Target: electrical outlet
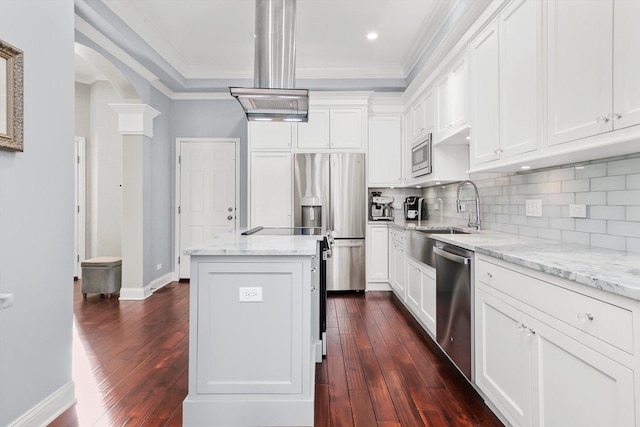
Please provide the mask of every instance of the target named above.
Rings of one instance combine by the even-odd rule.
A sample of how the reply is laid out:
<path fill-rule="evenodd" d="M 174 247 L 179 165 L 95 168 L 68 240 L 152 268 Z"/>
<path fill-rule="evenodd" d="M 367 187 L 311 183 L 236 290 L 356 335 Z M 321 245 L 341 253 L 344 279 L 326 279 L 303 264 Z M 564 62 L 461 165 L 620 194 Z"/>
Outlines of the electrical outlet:
<path fill-rule="evenodd" d="M 157 270 L 161 270 L 162 268 L 162 264 L 160 263 L 161 264 L 157 264 L 156 268 Z"/>
<path fill-rule="evenodd" d="M 0 310 L 9 308 L 13 306 L 14 304 L 14 295 L 12 294 L 0 294 Z"/>
<path fill-rule="evenodd" d="M 573 218 L 586 218 L 587 216 L 586 209 L 586 205 L 582 204 L 570 204 L 569 207 L 569 216 Z"/>
<path fill-rule="evenodd" d="M 466 212 L 467 210 L 466 205 L 465 203 L 461 203 L 460 206 L 460 212 Z"/>
<path fill-rule="evenodd" d="M 437 211 L 440 209 L 440 204 L 438 203 L 437 202 L 434 206 L 434 210 Z"/>
<path fill-rule="evenodd" d="M 262 302 L 262 287 L 240 287 L 239 290 L 239 302 Z"/>
<path fill-rule="evenodd" d="M 527 199 L 526 202 L 526 216 L 537 217 L 542 217 L 542 200 L 540 199 Z"/>

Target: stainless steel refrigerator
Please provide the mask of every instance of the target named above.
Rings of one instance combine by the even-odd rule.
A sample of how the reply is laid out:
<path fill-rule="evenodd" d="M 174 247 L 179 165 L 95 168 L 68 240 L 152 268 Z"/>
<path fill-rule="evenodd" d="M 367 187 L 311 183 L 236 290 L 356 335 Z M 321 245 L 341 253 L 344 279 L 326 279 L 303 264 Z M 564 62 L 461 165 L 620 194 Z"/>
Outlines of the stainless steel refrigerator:
<path fill-rule="evenodd" d="M 296 153 L 295 157 L 294 174 L 294 226 L 299 227 L 320 227 L 329 237 L 331 257 L 327 261 L 326 269 L 327 291 L 365 290 L 365 241 L 367 212 L 366 206 L 365 158 L 363 153 Z"/>

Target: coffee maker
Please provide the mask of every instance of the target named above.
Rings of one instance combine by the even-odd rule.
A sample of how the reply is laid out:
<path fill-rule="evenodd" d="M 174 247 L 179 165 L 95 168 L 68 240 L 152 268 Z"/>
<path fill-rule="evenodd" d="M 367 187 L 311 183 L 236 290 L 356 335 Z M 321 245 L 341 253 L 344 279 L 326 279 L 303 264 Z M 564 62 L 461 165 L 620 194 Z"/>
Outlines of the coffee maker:
<path fill-rule="evenodd" d="M 370 200 L 370 220 L 379 220 L 388 221 L 393 220 L 392 205 L 394 201 L 394 197 L 385 196 L 381 196 L 382 192 L 372 192 Z"/>
<path fill-rule="evenodd" d="M 427 220 L 427 210 L 426 206 L 424 202 L 424 198 L 416 196 L 409 196 L 405 199 L 404 206 L 405 220 Z"/>

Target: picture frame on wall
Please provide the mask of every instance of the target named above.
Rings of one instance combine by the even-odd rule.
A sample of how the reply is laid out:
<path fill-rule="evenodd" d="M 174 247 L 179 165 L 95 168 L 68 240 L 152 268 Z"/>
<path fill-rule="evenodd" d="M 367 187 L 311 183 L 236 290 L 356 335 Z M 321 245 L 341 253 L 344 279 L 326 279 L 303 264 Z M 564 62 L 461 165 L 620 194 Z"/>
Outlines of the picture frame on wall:
<path fill-rule="evenodd" d="M 0 41 L 0 149 L 15 151 L 24 151 L 23 131 L 23 52 L 15 47 L 1 40 Z"/>

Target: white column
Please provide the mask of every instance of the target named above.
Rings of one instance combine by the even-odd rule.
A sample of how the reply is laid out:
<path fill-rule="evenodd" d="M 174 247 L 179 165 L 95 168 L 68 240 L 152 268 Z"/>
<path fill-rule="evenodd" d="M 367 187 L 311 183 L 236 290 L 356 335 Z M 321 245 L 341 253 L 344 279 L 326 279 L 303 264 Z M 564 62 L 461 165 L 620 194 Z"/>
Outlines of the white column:
<path fill-rule="evenodd" d="M 120 300 L 141 300 L 151 296 L 151 288 L 145 288 L 144 275 L 144 172 L 145 147 L 153 135 L 153 119 L 161 113 L 146 104 L 109 104 L 118 113 L 119 123 L 119 132 L 123 137 L 123 183 L 122 254 L 122 288 L 120 294 Z"/>

